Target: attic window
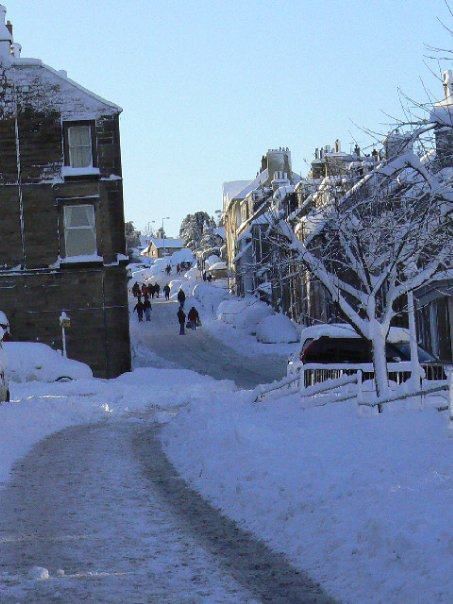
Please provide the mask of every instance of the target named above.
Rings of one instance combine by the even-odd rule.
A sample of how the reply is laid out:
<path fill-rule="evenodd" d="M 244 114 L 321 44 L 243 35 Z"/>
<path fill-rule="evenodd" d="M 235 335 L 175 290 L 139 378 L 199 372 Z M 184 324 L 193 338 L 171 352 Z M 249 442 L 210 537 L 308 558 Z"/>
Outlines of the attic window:
<path fill-rule="evenodd" d="M 94 123 L 90 121 L 86 122 L 65 122 L 64 129 L 65 165 L 74 168 L 84 168 L 96 166 L 95 157 L 95 148 Z"/>

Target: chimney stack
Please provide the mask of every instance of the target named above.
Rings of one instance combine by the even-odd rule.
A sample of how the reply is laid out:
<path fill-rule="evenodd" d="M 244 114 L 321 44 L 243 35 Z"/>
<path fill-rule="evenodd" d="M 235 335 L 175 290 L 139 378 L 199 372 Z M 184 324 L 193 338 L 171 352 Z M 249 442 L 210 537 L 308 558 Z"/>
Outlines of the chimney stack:
<path fill-rule="evenodd" d="M 6 13 L 6 8 L 0 4 L 0 63 L 7 63 L 11 61 L 11 45 L 13 40 L 11 31 L 10 30 L 5 23 Z"/>

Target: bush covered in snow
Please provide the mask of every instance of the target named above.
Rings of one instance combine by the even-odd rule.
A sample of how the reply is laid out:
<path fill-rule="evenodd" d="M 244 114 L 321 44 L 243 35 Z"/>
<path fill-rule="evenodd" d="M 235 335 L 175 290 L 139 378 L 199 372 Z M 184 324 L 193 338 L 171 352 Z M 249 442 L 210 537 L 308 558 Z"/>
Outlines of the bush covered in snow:
<path fill-rule="evenodd" d="M 291 320 L 287 317 L 281 314 L 276 314 L 266 318 L 257 326 L 256 335 L 258 341 L 271 344 L 278 343 L 290 343 L 299 341 L 299 331 Z"/>
<path fill-rule="evenodd" d="M 263 302 L 257 301 L 249 306 L 236 317 L 235 325 L 237 328 L 245 330 L 245 332 L 251 335 L 256 334 L 258 324 L 266 318 L 272 316 L 274 313 L 272 307 Z"/>
<path fill-rule="evenodd" d="M 227 300 L 221 302 L 218 308 L 217 313 L 217 318 L 231 325 L 236 326 L 236 322 L 241 312 L 244 312 L 255 300 L 254 298 L 250 297 L 246 298 Z"/>
<path fill-rule="evenodd" d="M 5 342 L 4 347 L 6 353 L 7 373 L 10 380 L 14 382 L 27 382 L 32 381 L 53 382 L 61 378 L 68 377 L 74 380 L 81 379 L 87 379 L 93 377 L 92 371 L 89 366 L 81 362 L 63 357 L 59 352 L 42 343 L 24 342 Z"/>

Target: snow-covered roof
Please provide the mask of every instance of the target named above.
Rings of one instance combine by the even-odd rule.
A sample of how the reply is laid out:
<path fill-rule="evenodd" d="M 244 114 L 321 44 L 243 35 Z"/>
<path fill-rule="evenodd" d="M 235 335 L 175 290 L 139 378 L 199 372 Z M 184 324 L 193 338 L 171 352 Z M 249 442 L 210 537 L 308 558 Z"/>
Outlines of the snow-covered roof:
<path fill-rule="evenodd" d="M 228 205 L 233 198 L 237 197 L 240 192 L 249 184 L 250 180 L 239 180 L 237 181 L 231 181 L 223 183 L 223 196 L 224 204 Z"/>
<path fill-rule="evenodd" d="M 268 171 L 269 170 L 265 169 L 257 175 L 255 179 L 251 181 L 235 181 L 234 185 L 235 184 L 239 185 L 239 183 L 242 183 L 242 188 L 236 188 L 234 194 L 224 195 L 224 211 L 227 210 L 229 205 L 233 199 L 243 199 L 251 192 L 257 188 L 262 184 L 267 181 L 269 177 Z M 229 184 L 234 184 L 232 183 L 224 183 L 224 187 Z M 234 189 L 232 186 L 231 193 Z"/>
<path fill-rule="evenodd" d="M 181 239 L 167 238 L 161 238 L 152 237 L 150 240 L 150 245 L 154 245 L 157 249 L 168 248 L 183 248 L 184 244 Z"/>
<path fill-rule="evenodd" d="M 226 262 L 222 261 L 218 261 L 220 262 L 217 262 L 208 268 L 207 271 L 208 272 L 219 270 L 223 270 L 227 268 Z"/>
<path fill-rule="evenodd" d="M 226 233 L 225 232 L 225 227 L 221 226 L 222 227 L 216 227 L 214 230 L 214 234 L 220 237 L 224 240 L 225 240 Z"/>

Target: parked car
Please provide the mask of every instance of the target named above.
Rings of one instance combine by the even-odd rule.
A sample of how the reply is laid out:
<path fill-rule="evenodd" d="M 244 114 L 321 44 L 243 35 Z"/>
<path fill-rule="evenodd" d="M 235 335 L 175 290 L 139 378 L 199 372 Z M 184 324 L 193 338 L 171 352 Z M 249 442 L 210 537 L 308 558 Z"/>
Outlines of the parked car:
<path fill-rule="evenodd" d="M 9 322 L 4 312 L 0 310 L 0 402 L 10 402 L 10 396 L 9 383 L 6 371 L 6 357 L 3 346 L 3 340 L 10 335 L 10 327 Z"/>
<path fill-rule="evenodd" d="M 370 377 L 369 367 L 372 363 L 372 348 L 371 343 L 363 338 L 348 324 L 321 324 L 303 329 L 301 336 L 301 346 L 299 352 L 290 356 L 288 360 L 287 371 L 288 376 L 295 375 L 303 366 L 308 364 L 345 366 L 343 373 L 352 372 L 363 365 L 364 369 L 368 369 L 364 377 Z M 386 346 L 387 363 L 397 363 L 410 361 L 410 352 L 409 331 L 403 328 L 391 327 L 389 333 Z M 425 370 L 427 379 L 445 379 L 443 367 L 437 359 L 419 346 L 418 351 L 419 362 Z M 403 380 L 410 378 L 410 371 L 403 371 Z"/>

